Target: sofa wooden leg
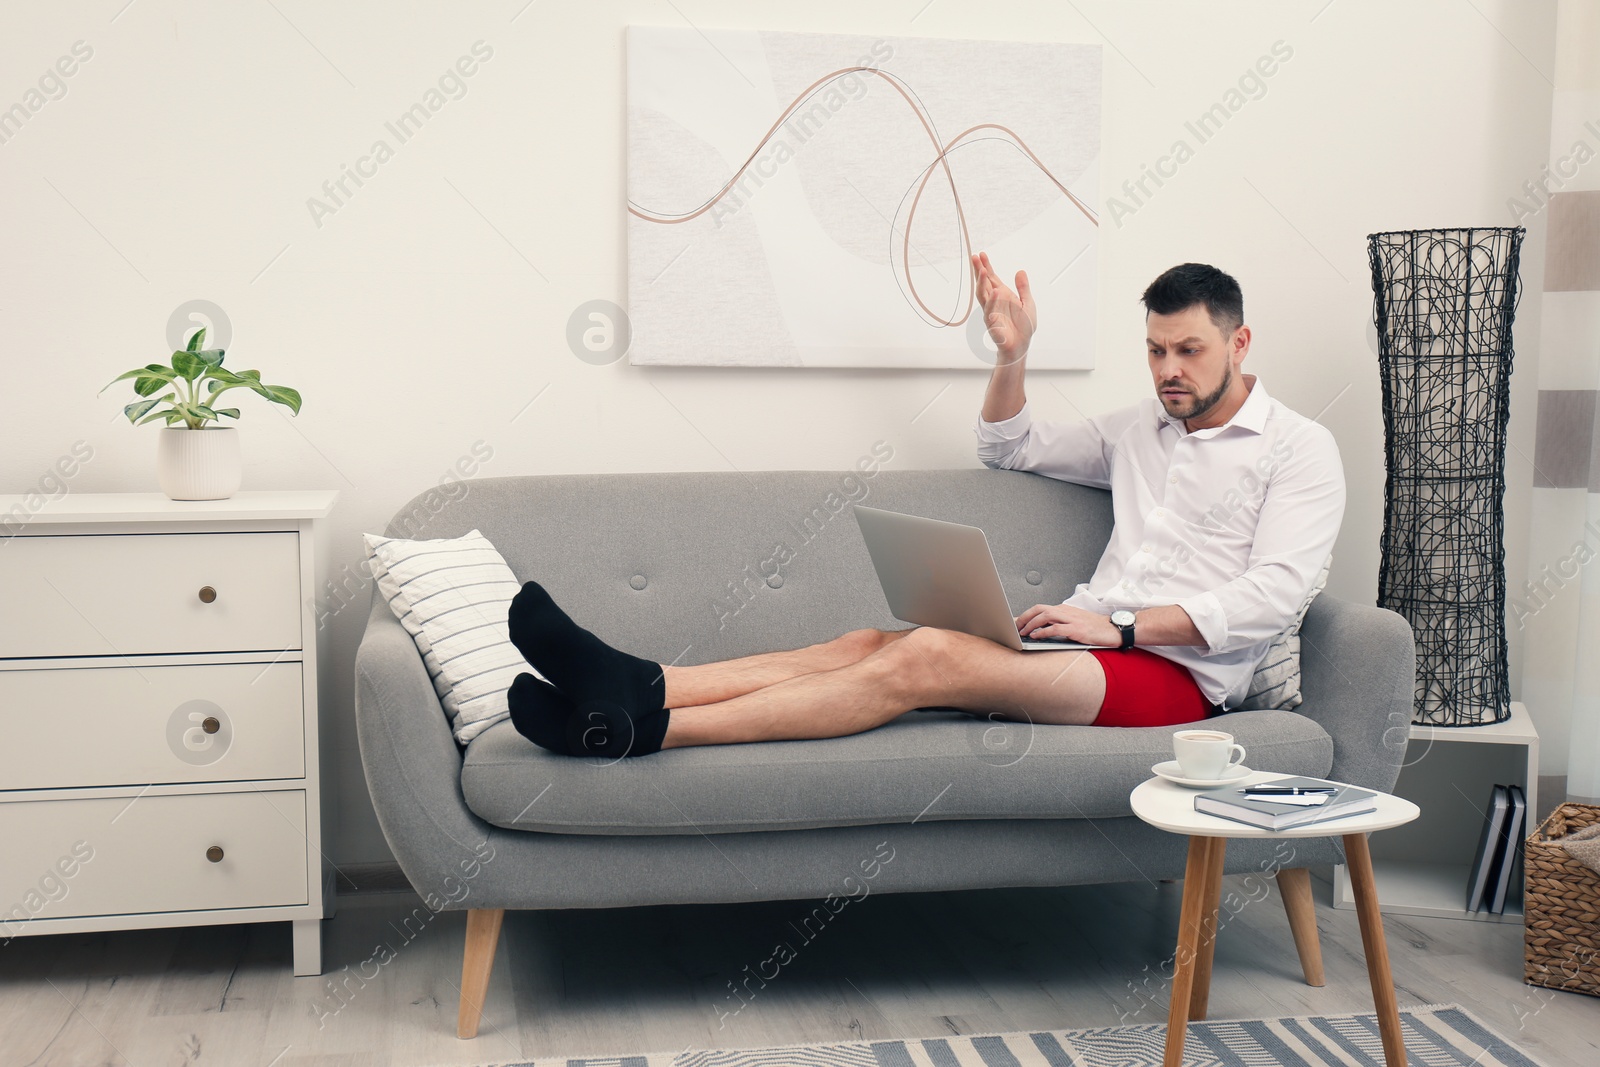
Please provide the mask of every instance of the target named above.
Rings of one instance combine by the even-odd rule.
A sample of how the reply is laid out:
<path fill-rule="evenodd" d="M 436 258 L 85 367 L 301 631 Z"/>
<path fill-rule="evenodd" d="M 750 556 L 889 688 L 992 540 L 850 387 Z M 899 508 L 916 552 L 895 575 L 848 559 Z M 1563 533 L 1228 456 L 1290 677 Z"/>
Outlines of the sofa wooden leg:
<path fill-rule="evenodd" d="M 1280 869 L 1276 877 L 1306 982 L 1312 986 L 1323 986 L 1325 981 L 1309 873 L 1306 868 Z"/>
<path fill-rule="evenodd" d="M 462 1039 L 474 1038 L 477 1034 L 490 980 L 504 916 L 504 909 L 472 909 L 468 911 L 458 1019 L 458 1037 Z"/>

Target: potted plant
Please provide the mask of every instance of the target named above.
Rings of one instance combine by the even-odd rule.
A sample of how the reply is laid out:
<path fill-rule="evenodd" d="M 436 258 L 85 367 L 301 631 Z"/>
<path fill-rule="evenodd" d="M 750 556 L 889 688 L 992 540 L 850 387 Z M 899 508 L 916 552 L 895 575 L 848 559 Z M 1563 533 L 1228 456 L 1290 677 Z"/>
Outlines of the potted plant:
<path fill-rule="evenodd" d="M 258 370 L 231 371 L 223 368 L 223 349 L 202 349 L 206 330 L 201 327 L 190 339 L 185 350 L 173 352 L 170 365 L 153 363 L 118 376 L 100 391 L 119 381 L 132 379 L 134 391 L 141 399 L 124 407 L 124 413 L 134 425 L 165 420 L 158 445 L 157 474 L 162 490 L 173 500 L 225 499 L 238 490 L 241 480 L 241 457 L 236 428 L 220 426 L 220 418 L 239 419 L 238 408 L 217 408 L 217 399 L 227 391 L 244 386 L 273 402 L 287 406 L 297 416 L 302 402 L 300 393 L 289 387 L 263 384 Z"/>

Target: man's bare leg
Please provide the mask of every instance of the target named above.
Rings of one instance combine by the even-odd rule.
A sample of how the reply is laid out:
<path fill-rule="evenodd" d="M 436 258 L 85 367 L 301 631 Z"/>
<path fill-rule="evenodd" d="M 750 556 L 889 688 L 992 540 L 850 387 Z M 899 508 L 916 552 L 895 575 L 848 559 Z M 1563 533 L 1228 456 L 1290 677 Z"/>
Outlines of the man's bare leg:
<path fill-rule="evenodd" d="M 665 665 L 665 707 L 676 708 L 719 703 L 803 675 L 835 670 L 856 663 L 910 632 L 863 629 L 849 632 L 830 641 L 794 650 L 760 654 L 727 661 L 684 667 Z"/>
<path fill-rule="evenodd" d="M 906 632 L 866 656 L 839 668 L 794 676 L 716 703 L 675 707 L 661 747 L 666 748 L 727 743 L 844 736 L 874 728 L 916 707 L 945 706 L 1021 721 L 1061 724 L 1090 724 L 1096 719 L 1105 694 L 1105 676 L 1096 659 L 1087 652 L 1019 653 L 982 638 L 944 630 L 924 628 Z"/>

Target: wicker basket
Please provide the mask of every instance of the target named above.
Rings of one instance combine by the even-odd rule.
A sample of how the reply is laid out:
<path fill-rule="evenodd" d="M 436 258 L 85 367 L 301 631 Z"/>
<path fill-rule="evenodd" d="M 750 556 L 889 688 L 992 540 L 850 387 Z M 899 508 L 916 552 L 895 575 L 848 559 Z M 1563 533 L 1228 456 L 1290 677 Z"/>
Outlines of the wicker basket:
<path fill-rule="evenodd" d="M 1600 996 L 1600 874 L 1574 860 L 1557 841 L 1568 834 L 1600 821 L 1600 806 L 1563 803 L 1540 826 L 1525 842 L 1525 981 L 1530 984 Z"/>

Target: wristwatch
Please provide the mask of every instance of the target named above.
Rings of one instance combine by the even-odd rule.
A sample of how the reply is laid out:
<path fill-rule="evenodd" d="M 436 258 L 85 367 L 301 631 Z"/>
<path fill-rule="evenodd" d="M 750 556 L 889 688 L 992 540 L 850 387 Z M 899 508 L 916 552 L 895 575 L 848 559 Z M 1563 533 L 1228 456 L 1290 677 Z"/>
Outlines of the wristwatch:
<path fill-rule="evenodd" d="M 1127 610 L 1117 610 L 1110 615 L 1110 622 L 1120 630 L 1122 639 L 1120 650 L 1126 650 L 1132 648 L 1135 643 L 1135 614 Z"/>

